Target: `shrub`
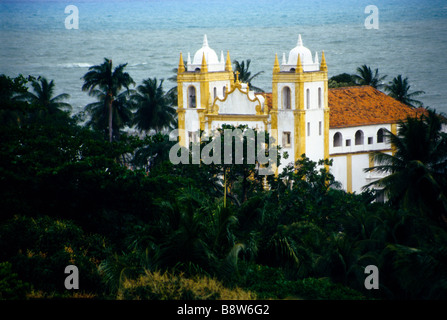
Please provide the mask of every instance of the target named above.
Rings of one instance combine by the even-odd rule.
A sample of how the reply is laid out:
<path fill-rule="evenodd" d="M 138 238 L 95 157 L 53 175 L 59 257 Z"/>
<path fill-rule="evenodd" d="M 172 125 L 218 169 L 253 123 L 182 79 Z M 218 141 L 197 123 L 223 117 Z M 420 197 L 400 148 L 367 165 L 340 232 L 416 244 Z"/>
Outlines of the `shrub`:
<path fill-rule="evenodd" d="M 251 300 L 257 298 L 254 294 L 239 288 L 231 289 L 225 287 L 217 280 L 207 277 L 184 278 L 182 274 L 178 275 L 174 275 L 169 273 L 151 272 L 146 271 L 146 273 L 135 280 L 127 279 L 124 282 L 118 294 L 118 299 L 129 300 L 225 300 Z"/>
<path fill-rule="evenodd" d="M 362 294 L 352 289 L 342 285 L 333 283 L 329 278 L 308 278 L 296 281 L 291 287 L 293 294 L 310 300 L 364 300 L 365 298 Z"/>
<path fill-rule="evenodd" d="M 27 290 L 29 289 L 29 284 L 19 280 L 17 274 L 13 272 L 11 262 L 2 262 L 0 265 L 0 300 L 16 300 L 16 299 L 20 300 L 25 299 Z"/>
<path fill-rule="evenodd" d="M 299 299 L 318 300 L 361 300 L 366 298 L 362 294 L 352 289 L 342 285 L 333 283 L 329 278 L 308 278 L 292 281 L 286 279 L 282 269 L 253 264 L 247 265 L 243 264 L 245 272 L 245 282 L 240 285 L 243 289 L 252 291 L 261 299 L 284 299 L 290 297 Z"/>
<path fill-rule="evenodd" d="M 100 278 L 96 268 L 104 257 L 104 240 L 96 235 L 86 235 L 82 229 L 71 221 L 54 219 L 47 217 L 33 218 L 17 216 L 12 219 L 0 225 L 0 259 L 11 263 L 13 269 L 21 280 L 27 282 L 37 291 L 67 293 L 63 282 L 67 276 L 64 272 L 66 266 L 73 264 L 79 268 L 81 290 L 92 291 L 100 290 Z"/>

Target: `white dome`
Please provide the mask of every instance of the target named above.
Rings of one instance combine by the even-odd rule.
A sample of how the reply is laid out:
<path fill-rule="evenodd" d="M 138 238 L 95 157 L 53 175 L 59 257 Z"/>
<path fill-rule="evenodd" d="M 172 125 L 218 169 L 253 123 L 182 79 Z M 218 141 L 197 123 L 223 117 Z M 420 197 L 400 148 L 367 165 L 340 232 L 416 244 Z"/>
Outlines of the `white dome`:
<path fill-rule="evenodd" d="M 207 36 L 205 35 L 204 37 L 203 44 L 202 48 L 197 51 L 194 56 L 194 58 L 192 64 L 195 65 L 201 65 L 202 63 L 203 54 L 205 54 L 205 58 L 208 66 L 209 65 L 219 64 L 220 63 L 218 57 L 215 51 L 208 46 Z"/>
<path fill-rule="evenodd" d="M 304 47 L 302 42 L 301 35 L 299 35 L 297 46 L 290 51 L 287 65 L 292 65 L 296 66 L 298 59 L 298 54 L 299 54 L 301 58 L 301 62 L 303 65 L 312 64 L 313 64 L 312 55 L 311 51 L 308 48 Z"/>

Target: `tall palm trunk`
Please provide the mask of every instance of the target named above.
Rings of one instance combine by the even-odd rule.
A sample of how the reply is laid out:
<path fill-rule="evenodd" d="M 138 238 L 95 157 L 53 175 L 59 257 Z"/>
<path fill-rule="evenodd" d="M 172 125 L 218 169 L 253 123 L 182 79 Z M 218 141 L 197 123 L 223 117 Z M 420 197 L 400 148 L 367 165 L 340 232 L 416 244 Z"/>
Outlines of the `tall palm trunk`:
<path fill-rule="evenodd" d="M 112 142 L 113 136 L 113 97 L 111 93 L 109 93 L 108 112 L 109 110 L 108 120 L 109 138 L 109 142 Z"/>
<path fill-rule="evenodd" d="M 126 89 L 128 94 L 130 84 L 136 85 L 135 83 L 128 73 L 122 71 L 128 64 L 121 64 L 112 71 L 112 60 L 105 58 L 105 62 L 103 64 L 90 67 L 88 72 L 83 76 L 84 82 L 82 89 L 84 91 L 89 91 L 89 95 L 100 97 L 104 97 L 104 105 L 101 101 L 101 107 L 108 108 L 108 120 L 109 142 L 112 142 L 113 138 L 113 108 L 114 98 L 118 96 L 120 91 L 123 87 Z M 105 113 L 102 113 L 100 119 L 101 117 L 101 127 L 104 128 L 105 123 L 103 122 Z M 99 86 L 99 91 L 94 89 Z M 101 94 L 105 92 L 105 97 Z M 89 104 L 87 107 L 91 106 L 93 104 Z"/>

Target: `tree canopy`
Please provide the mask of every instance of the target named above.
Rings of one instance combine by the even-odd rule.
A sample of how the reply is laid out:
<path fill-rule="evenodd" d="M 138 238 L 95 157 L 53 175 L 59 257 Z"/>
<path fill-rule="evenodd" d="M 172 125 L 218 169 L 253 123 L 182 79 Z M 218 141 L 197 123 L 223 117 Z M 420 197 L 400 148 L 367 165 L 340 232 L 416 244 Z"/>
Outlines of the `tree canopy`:
<path fill-rule="evenodd" d="M 1 76 L 0 137 L 0 196 L 2 207 L 0 218 L 0 299 L 68 298 L 125 299 L 216 299 L 224 297 L 241 297 L 259 299 L 283 299 L 291 297 L 309 299 L 446 299 L 447 261 L 445 217 L 446 163 L 446 134 L 439 129 L 444 118 L 430 110 L 419 118 L 403 120 L 396 135 L 388 134 L 395 152 L 391 155 L 377 154 L 375 169 L 390 173 L 387 179 L 377 183 L 387 192 L 389 202 L 379 203 L 370 189 L 356 195 L 341 190 L 331 171 L 331 160 L 312 161 L 304 155 L 278 175 L 259 176 L 257 165 L 248 161 L 248 154 L 244 152 L 241 164 L 173 164 L 169 159 L 169 151 L 175 142 L 162 132 L 142 137 L 123 131 L 119 139 L 109 140 L 102 131 L 82 124 L 65 112 L 46 113 L 36 116 L 39 110 L 31 101 L 15 99 L 29 90 L 27 78 Z M 75 293 L 64 288 L 64 267 L 76 264 L 82 275 L 82 289 Z M 144 102 L 163 95 L 161 81 L 147 80 L 137 92 Z M 365 289 L 365 267 L 375 265 L 380 271 L 379 290 Z M 117 90 L 113 101 L 128 100 L 127 90 Z M 275 149 L 274 160 L 281 162 L 281 150 Z M 244 150 L 252 137 L 243 135 Z M 222 126 L 219 130 L 236 129 L 230 126 Z M 94 87 L 100 92 L 105 93 L 104 88 Z M 103 101 L 97 101 L 104 111 Z"/>

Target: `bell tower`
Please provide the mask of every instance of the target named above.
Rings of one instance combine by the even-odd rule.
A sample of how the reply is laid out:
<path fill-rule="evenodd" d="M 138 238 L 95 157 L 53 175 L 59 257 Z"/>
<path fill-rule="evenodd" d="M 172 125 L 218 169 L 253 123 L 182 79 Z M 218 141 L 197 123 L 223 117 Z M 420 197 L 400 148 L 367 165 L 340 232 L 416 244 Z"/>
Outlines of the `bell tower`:
<path fill-rule="evenodd" d="M 271 123 L 272 133 L 276 129 L 277 135 L 276 139 L 282 147 L 282 151 L 287 151 L 289 155 L 289 162 L 298 160 L 304 154 L 313 161 L 329 158 L 329 122 L 327 65 L 323 51 L 320 64 L 317 52 L 313 60 L 310 49 L 303 46 L 301 35 L 299 35 L 297 45 L 289 53 L 287 61 L 284 52 L 281 65 L 276 54 L 273 70 Z"/>
<path fill-rule="evenodd" d="M 188 52 L 186 67 L 181 52 L 180 55 L 177 78 L 178 106 L 177 110 L 178 116 L 178 125 L 180 140 L 180 145 L 186 146 L 193 141 L 198 141 L 198 135 L 200 130 L 206 130 L 206 122 L 205 115 L 214 112 L 210 109 L 216 98 L 224 98 L 234 80 L 230 56 L 228 51 L 225 59 L 222 51 L 219 59 L 215 51 L 209 47 L 207 36 L 204 35 L 202 47 L 195 54 L 193 60 Z"/>

